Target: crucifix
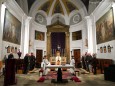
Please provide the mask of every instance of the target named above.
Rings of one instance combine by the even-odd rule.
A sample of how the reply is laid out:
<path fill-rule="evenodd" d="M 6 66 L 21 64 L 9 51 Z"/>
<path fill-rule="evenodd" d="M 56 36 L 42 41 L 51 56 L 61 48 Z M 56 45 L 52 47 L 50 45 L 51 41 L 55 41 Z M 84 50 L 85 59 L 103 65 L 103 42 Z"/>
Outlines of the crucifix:
<path fill-rule="evenodd" d="M 58 51 L 59 49 L 60 51 L 60 47 L 61 48 L 59 44 L 57 46 Z"/>

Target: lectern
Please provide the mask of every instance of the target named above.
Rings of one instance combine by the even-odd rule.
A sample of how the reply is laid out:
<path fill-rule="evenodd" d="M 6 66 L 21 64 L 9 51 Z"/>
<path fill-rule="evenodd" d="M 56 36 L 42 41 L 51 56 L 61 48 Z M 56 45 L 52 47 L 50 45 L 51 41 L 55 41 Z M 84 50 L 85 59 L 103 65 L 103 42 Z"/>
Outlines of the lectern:
<path fill-rule="evenodd" d="M 5 62 L 5 71 L 4 82 L 4 86 L 7 86 L 16 84 L 15 73 L 15 69 L 16 71 L 15 66 L 15 64 L 16 60 L 14 59 L 7 59 Z"/>

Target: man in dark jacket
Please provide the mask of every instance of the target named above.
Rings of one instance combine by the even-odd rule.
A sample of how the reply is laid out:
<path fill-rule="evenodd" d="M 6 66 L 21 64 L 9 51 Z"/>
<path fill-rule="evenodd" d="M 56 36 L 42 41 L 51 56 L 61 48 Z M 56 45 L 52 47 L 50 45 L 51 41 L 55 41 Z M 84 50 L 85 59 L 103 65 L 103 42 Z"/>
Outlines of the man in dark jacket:
<path fill-rule="evenodd" d="M 14 57 L 12 53 L 8 55 L 8 59 L 14 59 Z"/>
<path fill-rule="evenodd" d="M 93 73 L 96 74 L 97 73 L 96 69 L 97 65 L 97 61 L 98 62 L 96 58 L 96 54 L 93 54 L 92 64 L 93 68 Z"/>
<path fill-rule="evenodd" d="M 30 70 L 33 70 L 35 66 L 35 61 L 36 61 L 35 57 L 33 53 L 31 53 L 30 60 Z"/>
<path fill-rule="evenodd" d="M 30 58 L 29 54 L 26 54 L 24 58 L 24 72 L 22 73 L 27 74 L 28 73 L 30 62 Z"/>

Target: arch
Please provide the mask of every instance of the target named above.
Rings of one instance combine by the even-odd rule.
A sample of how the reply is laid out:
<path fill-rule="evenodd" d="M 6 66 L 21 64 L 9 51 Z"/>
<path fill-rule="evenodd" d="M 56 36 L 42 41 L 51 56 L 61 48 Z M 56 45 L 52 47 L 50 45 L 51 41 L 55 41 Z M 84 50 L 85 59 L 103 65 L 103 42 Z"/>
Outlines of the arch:
<path fill-rule="evenodd" d="M 63 23 L 64 25 L 65 23 L 65 19 L 63 15 L 61 14 L 57 14 L 59 13 L 55 14 L 54 15 L 51 20 L 51 24 L 52 24 L 58 21 L 57 17 L 58 18 L 59 16 L 59 22 Z"/>

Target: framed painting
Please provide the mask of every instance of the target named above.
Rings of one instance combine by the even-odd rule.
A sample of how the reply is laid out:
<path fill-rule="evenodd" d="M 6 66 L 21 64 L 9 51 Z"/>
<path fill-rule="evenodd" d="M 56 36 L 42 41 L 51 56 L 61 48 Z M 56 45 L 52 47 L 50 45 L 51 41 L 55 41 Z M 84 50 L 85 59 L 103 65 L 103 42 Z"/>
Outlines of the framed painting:
<path fill-rule="evenodd" d="M 17 44 L 20 44 L 21 36 L 21 22 L 14 16 L 6 9 L 5 12 L 4 22 L 3 35 L 3 40 L 9 42 Z"/>
<path fill-rule="evenodd" d="M 72 40 L 78 40 L 82 39 L 82 31 L 80 30 L 81 31 L 72 32 Z"/>
<path fill-rule="evenodd" d="M 108 52 L 109 53 L 111 53 L 111 46 L 109 45 L 107 46 Z"/>
<path fill-rule="evenodd" d="M 12 45 L 11 50 L 11 52 L 14 53 L 14 47 Z"/>
<path fill-rule="evenodd" d="M 35 29 L 35 40 L 39 40 L 44 41 L 44 36 L 45 38 L 44 33 L 45 32 L 36 31 Z"/>
<path fill-rule="evenodd" d="M 10 53 L 11 47 L 9 45 L 7 48 L 7 53 Z"/>
<path fill-rule="evenodd" d="M 108 52 L 107 51 L 107 49 L 105 45 L 103 48 L 104 49 L 104 53 Z"/>
<path fill-rule="evenodd" d="M 103 47 L 100 47 L 100 53 L 103 53 Z"/>
<path fill-rule="evenodd" d="M 110 41 L 115 39 L 115 33 L 114 22 L 113 13 L 113 9 L 111 9 L 103 15 L 96 23 L 96 34 L 97 44 L 98 44 Z"/>

